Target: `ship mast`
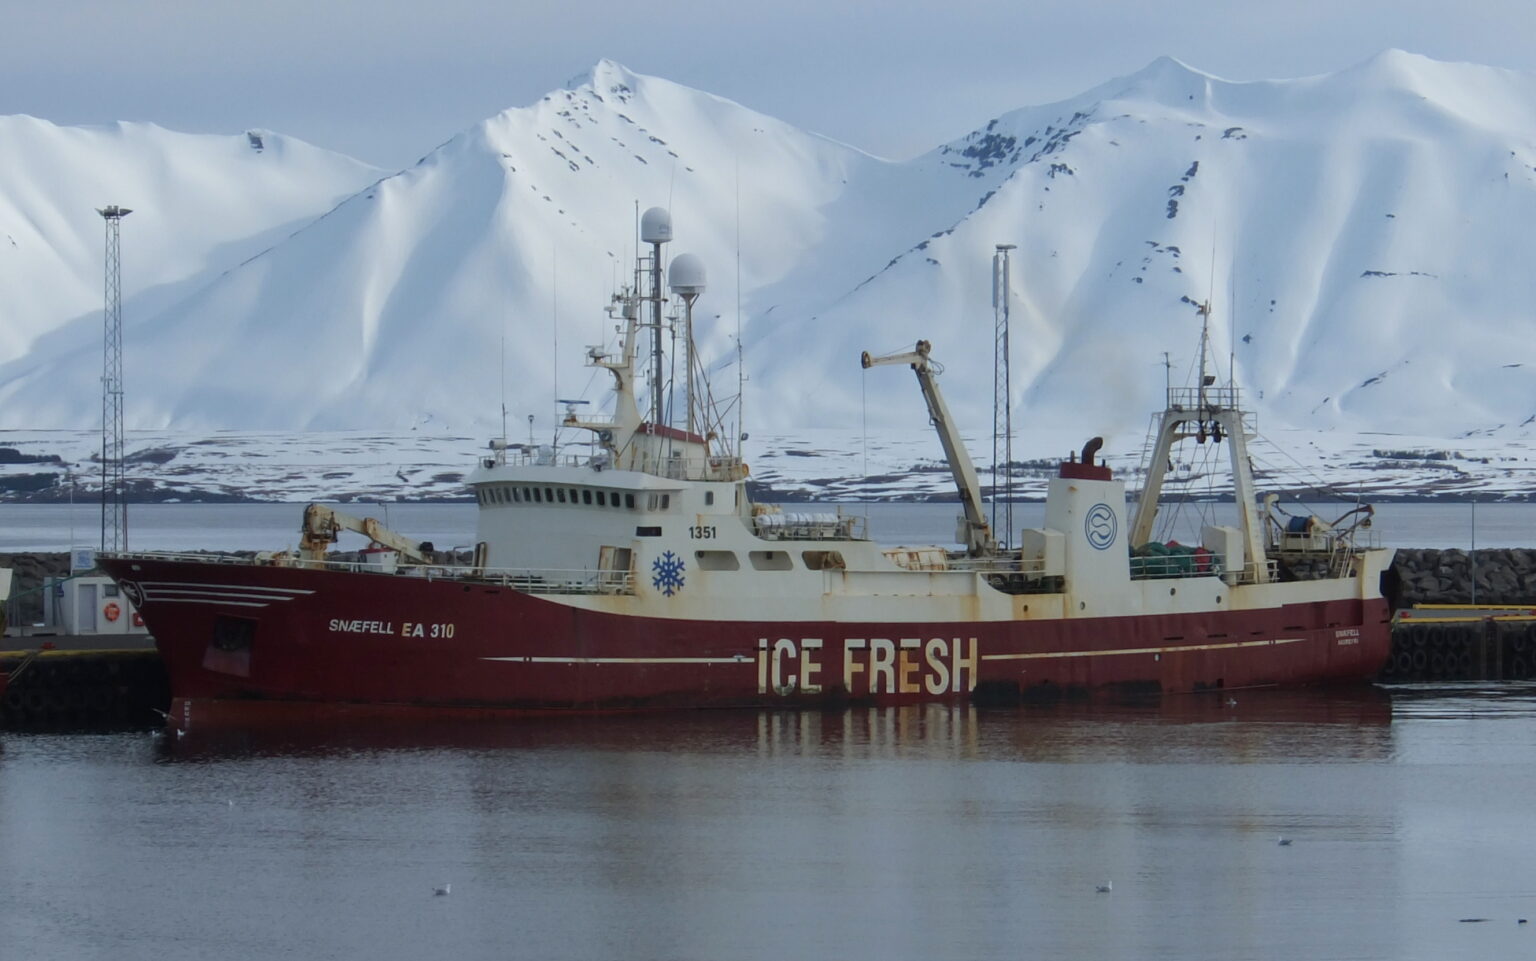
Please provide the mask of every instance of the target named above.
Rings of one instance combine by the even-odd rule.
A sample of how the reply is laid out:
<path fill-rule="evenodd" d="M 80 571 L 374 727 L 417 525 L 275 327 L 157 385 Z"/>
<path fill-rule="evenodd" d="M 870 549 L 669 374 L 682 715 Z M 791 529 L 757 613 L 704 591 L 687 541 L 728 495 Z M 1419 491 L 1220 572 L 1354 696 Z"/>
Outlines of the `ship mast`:
<path fill-rule="evenodd" d="M 1227 440 L 1234 496 L 1243 540 L 1245 566 L 1252 570 L 1251 580 L 1259 584 L 1269 582 L 1268 561 L 1258 517 L 1251 464 L 1246 445 L 1250 435 L 1240 406 L 1237 386 L 1214 387 L 1216 377 L 1208 372 L 1210 303 L 1198 308 L 1202 319 L 1199 366 L 1199 383 L 1195 389 L 1167 387 L 1167 401 L 1160 423 L 1132 527 L 1130 544 L 1135 548 L 1150 541 L 1159 506 L 1160 496 L 1174 443 L 1193 437 L 1200 443 Z"/>
<path fill-rule="evenodd" d="M 706 288 L 705 268 L 699 257 L 685 252 L 672 259 L 663 288 L 661 245 L 672 240 L 672 220 L 665 208 L 649 208 L 641 217 L 641 240 L 652 247 L 649 256 L 637 256 L 632 285 L 615 294 L 608 310 L 620 319 L 621 346 L 617 358 L 599 345 L 587 348 L 588 365 L 609 370 L 615 378 L 614 412 L 611 419 L 580 417 L 569 407 L 563 425 L 594 431 L 616 468 L 661 473 L 674 479 L 740 481 L 747 475 L 733 444 L 719 440 L 724 428 L 693 338 L 693 307 Z M 683 315 L 671 318 L 671 328 L 682 335 L 684 360 L 687 413 L 678 419 L 686 430 L 667 421 L 667 396 L 673 386 L 667 376 L 668 355 L 662 342 L 664 294 L 668 288 L 683 303 Z M 637 382 L 643 364 L 640 333 L 648 327 L 651 333 L 649 418 L 641 417 Z"/>

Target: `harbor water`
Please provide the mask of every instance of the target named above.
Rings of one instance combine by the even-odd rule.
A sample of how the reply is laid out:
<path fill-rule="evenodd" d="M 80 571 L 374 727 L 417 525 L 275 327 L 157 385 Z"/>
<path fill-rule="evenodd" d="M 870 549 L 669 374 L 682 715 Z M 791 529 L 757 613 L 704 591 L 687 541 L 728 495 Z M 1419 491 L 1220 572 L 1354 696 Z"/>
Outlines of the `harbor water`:
<path fill-rule="evenodd" d="M 1536 885 L 1530 799 L 1536 795 L 1536 687 L 1240 693 L 1115 705 L 1063 703 L 990 711 L 958 706 L 806 713 L 734 711 L 468 723 L 359 723 L 166 733 L 0 734 L 0 942 L 7 957 L 52 959 L 365 958 L 721 959 L 848 958 L 1428 959 L 1526 956 L 1536 945 Z"/>
<path fill-rule="evenodd" d="M 1284 691 L 1238 691 L 1122 702 L 1066 701 L 995 710 L 956 705 L 818 712 L 715 711 L 488 721 L 334 721 L 252 727 L 62 733 L 0 732 L 0 957 L 58 959 L 494 959 L 1074 958 L 1091 959 L 1424 959 L 1522 956 L 1536 949 L 1536 841 L 1530 829 L 1536 786 L 1536 684 L 1506 683 Z M 143 549 L 280 549 L 296 539 L 299 505 L 163 505 L 132 510 L 130 544 Z M 1468 547 L 1471 511 L 1466 505 L 1389 505 L 1378 513 L 1378 538 L 1388 546 Z M 61 550 L 93 540 L 86 510 L 72 539 L 54 508 L 0 507 L 0 550 Z M 953 505 L 872 505 L 871 532 L 885 542 L 932 542 L 952 528 Z M 390 525 L 445 546 L 469 541 L 472 505 L 389 505 Z M 1477 547 L 1536 546 L 1528 505 L 1477 505 Z M 1015 524 L 1039 524 L 1026 504 Z"/>

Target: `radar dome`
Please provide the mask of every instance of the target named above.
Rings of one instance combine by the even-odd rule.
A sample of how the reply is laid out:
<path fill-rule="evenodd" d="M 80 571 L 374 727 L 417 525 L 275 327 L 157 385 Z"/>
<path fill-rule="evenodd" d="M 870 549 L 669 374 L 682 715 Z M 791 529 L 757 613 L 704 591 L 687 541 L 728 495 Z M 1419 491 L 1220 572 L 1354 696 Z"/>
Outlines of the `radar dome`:
<path fill-rule="evenodd" d="M 671 218 L 669 212 L 665 208 L 653 207 L 643 213 L 641 219 L 641 240 L 645 243 L 664 243 L 669 242 L 673 239 Z"/>
<path fill-rule="evenodd" d="M 702 293 L 706 286 L 706 272 L 703 262 L 698 256 L 691 253 L 684 253 L 675 257 L 669 266 L 668 275 L 670 289 L 675 293 L 684 296 L 696 296 Z"/>

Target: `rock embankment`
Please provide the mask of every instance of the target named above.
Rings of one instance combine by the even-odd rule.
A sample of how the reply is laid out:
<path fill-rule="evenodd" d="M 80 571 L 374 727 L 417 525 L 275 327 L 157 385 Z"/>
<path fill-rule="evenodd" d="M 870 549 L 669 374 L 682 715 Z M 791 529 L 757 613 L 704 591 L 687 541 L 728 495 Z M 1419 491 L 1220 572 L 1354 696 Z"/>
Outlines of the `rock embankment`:
<path fill-rule="evenodd" d="M 1536 550 L 1503 548 L 1468 551 L 1457 549 L 1404 549 L 1397 550 L 1392 568 L 1397 580 L 1396 604 L 1404 607 L 1416 604 L 1470 604 L 1509 605 L 1536 604 Z"/>

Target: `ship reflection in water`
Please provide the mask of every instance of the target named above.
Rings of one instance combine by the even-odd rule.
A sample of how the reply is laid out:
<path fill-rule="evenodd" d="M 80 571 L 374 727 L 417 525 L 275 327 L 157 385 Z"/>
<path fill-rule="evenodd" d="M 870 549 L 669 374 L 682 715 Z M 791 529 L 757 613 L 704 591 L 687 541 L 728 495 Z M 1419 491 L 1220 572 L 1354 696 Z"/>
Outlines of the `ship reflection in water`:
<path fill-rule="evenodd" d="M 1002 709 L 933 705 L 820 712 L 729 711 L 488 721 L 325 718 L 297 724 L 98 736 L 0 736 L 0 940 L 19 957 L 206 957 L 871 958 L 1418 958 L 1511 956 L 1531 934 L 1516 919 L 1536 915 L 1527 799 L 1536 791 L 1536 687 L 1456 690 L 1242 691 L 1121 703 L 1062 701 Z"/>
<path fill-rule="evenodd" d="M 159 742 L 165 760 L 204 760 L 260 754 L 295 755 L 366 751 L 476 750 L 601 751 L 863 760 L 887 758 L 1053 761 L 1118 759 L 1154 762 L 1211 760 L 1212 756 L 1254 754 L 1292 760 L 1382 757 L 1389 749 L 1390 697 L 1379 688 L 1353 687 L 1345 689 L 1258 690 L 1194 696 L 1130 698 L 1121 701 L 1058 699 L 999 709 L 963 704 L 917 704 L 901 707 L 856 707 L 835 711 L 706 711 L 489 719 L 448 718 L 432 714 L 354 718 L 343 707 L 307 720 L 229 724 L 196 722 L 180 735 Z"/>

